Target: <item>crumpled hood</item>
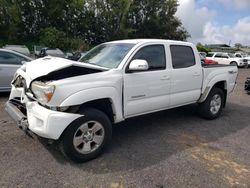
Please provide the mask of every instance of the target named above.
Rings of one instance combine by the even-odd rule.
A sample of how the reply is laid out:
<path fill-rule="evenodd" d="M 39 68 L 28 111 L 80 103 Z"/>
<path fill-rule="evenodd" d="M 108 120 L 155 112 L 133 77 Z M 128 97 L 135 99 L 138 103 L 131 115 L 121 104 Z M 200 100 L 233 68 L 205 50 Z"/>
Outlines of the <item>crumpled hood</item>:
<path fill-rule="evenodd" d="M 77 62 L 62 58 L 47 56 L 46 57 L 34 60 L 35 61 L 27 62 L 22 68 L 30 78 L 32 80 L 33 80 L 39 77 L 44 76 L 52 72 L 62 69 L 72 66 L 86 67 L 87 68 L 101 70 L 108 70 L 108 69 L 93 65 Z"/>

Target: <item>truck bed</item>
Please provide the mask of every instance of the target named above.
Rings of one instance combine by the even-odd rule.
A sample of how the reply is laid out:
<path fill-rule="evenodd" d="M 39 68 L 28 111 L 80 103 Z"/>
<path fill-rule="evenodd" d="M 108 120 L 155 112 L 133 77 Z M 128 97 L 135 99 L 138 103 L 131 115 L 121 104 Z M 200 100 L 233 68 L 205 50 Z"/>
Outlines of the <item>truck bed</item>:
<path fill-rule="evenodd" d="M 232 92 L 234 88 L 236 83 L 235 82 L 238 74 L 238 70 L 237 66 L 233 65 L 226 65 L 216 64 L 214 65 L 208 65 L 202 66 L 203 72 L 203 80 L 202 93 L 207 89 L 205 88 L 211 87 L 216 83 L 221 80 L 223 80 L 226 82 L 227 86 L 227 91 L 228 93 Z"/>
<path fill-rule="evenodd" d="M 227 66 L 231 67 L 236 65 L 232 65 L 218 64 L 207 64 L 209 65 L 202 64 L 202 67 L 205 68 L 210 68 L 223 67 L 229 67 Z"/>

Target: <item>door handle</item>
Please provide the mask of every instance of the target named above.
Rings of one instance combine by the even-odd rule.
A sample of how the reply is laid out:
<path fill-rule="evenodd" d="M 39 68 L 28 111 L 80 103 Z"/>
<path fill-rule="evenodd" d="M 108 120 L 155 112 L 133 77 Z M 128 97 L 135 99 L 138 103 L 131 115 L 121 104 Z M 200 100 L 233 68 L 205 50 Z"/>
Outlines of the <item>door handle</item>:
<path fill-rule="evenodd" d="M 194 76 L 200 76 L 200 73 L 197 72 L 192 75 Z"/>
<path fill-rule="evenodd" d="M 164 81 L 165 80 L 170 80 L 170 76 L 163 76 L 160 80 Z"/>
<path fill-rule="evenodd" d="M 238 72 L 236 71 L 228 71 L 229 74 L 236 74 Z"/>

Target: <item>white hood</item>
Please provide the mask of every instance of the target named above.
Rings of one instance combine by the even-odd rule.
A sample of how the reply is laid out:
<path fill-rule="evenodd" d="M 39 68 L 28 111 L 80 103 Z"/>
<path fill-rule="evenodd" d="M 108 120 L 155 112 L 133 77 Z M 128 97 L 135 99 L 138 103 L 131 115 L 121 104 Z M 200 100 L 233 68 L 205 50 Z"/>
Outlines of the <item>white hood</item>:
<path fill-rule="evenodd" d="M 32 80 L 36 79 L 37 78 L 48 74 L 55 71 L 68 67 L 73 66 L 77 66 L 95 69 L 104 70 L 108 70 L 108 69 L 93 65 L 77 62 L 62 58 L 48 56 L 43 58 L 42 58 L 34 60 L 35 61 L 28 62 L 21 68 L 24 69 L 26 73 L 30 78 Z"/>

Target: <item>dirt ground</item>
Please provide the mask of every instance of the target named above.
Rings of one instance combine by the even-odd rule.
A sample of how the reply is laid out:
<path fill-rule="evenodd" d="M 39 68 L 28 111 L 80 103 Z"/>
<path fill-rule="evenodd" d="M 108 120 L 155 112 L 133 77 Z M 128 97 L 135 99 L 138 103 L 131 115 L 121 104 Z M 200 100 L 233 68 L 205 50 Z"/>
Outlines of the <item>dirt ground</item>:
<path fill-rule="evenodd" d="M 207 187 L 250 187 L 250 96 L 244 92 L 244 81 L 250 74 L 250 69 L 239 69 L 238 85 L 235 91 L 228 99 L 228 103 L 220 118 L 212 121 L 204 120 L 197 116 L 196 105 L 188 106 L 131 119 L 114 127 L 113 140 L 108 150 L 101 156 L 94 160 L 81 164 L 75 164 L 64 157 L 59 151 L 56 144 L 48 145 L 40 140 L 31 138 L 24 134 L 7 115 L 4 111 L 4 104 L 7 100 L 9 93 L 1 94 L 0 99 L 0 187 L 106 187 L 118 188 L 133 187 L 154 187 L 158 188 L 167 187 Z"/>

